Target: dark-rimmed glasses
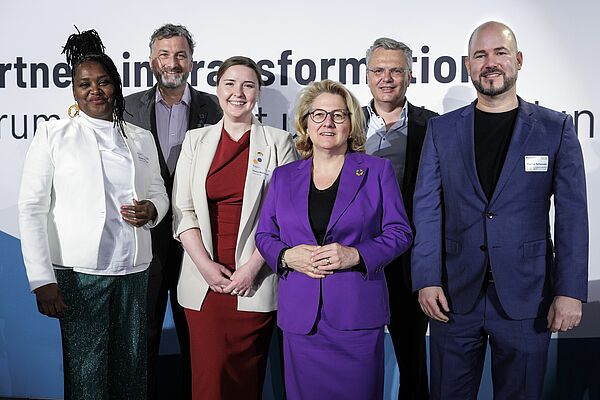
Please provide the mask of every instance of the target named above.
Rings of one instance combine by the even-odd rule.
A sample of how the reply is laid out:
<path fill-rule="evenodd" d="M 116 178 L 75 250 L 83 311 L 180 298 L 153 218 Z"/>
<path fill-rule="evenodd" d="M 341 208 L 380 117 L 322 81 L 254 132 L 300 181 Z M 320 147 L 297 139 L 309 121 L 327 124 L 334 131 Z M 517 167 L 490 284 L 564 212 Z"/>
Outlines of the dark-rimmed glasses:
<path fill-rule="evenodd" d="M 328 112 L 322 109 L 314 109 L 316 110 L 309 111 L 308 114 L 313 122 L 318 123 L 322 123 L 327 118 L 328 114 L 332 119 L 334 123 L 339 124 L 343 123 L 350 114 L 347 110 L 335 110 Z"/>

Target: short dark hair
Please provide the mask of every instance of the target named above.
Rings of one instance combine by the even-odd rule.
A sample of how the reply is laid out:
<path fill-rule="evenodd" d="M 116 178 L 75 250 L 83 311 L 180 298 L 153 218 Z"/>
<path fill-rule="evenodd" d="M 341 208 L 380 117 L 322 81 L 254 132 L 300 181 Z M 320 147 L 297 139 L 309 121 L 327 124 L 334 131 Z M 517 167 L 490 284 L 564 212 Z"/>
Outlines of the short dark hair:
<path fill-rule="evenodd" d="M 150 50 L 152 52 L 153 45 L 157 40 L 166 39 L 173 37 L 184 37 L 188 44 L 190 50 L 190 54 L 193 55 L 195 43 L 191 34 L 184 25 L 177 25 L 168 23 L 162 26 L 155 30 L 151 36 L 149 44 Z"/>
<path fill-rule="evenodd" d="M 260 68 L 257 63 L 248 57 L 242 56 L 232 56 L 224 61 L 219 68 L 217 75 L 217 86 L 220 81 L 226 70 L 231 67 L 239 65 L 248 67 L 254 71 L 256 75 L 258 83 L 259 89 L 262 87 L 263 83 L 261 75 L 262 75 Z"/>

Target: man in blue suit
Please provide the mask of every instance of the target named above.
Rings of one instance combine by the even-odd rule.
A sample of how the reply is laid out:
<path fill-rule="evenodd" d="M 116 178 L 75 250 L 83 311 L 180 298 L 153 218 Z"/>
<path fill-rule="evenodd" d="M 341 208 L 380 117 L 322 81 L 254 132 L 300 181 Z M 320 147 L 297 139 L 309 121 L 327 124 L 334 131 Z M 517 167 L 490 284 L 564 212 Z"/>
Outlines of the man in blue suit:
<path fill-rule="evenodd" d="M 477 92 L 477 100 L 470 105 L 430 121 L 422 153 L 414 200 L 414 222 L 417 233 L 412 255 L 412 288 L 419 291 L 419 302 L 424 312 L 430 317 L 431 399 L 476 399 L 488 340 L 492 351 L 492 374 L 495 399 L 541 399 L 550 332 L 565 331 L 577 326 L 581 318 L 581 304 L 587 297 L 588 227 L 585 176 L 581 149 L 570 116 L 525 102 L 516 95 L 516 81 L 523 59 L 514 34 L 506 25 L 496 22 L 487 22 L 477 28 L 470 37 L 468 58 L 464 62 Z M 549 214 L 552 195 L 555 210 L 553 247 Z"/>

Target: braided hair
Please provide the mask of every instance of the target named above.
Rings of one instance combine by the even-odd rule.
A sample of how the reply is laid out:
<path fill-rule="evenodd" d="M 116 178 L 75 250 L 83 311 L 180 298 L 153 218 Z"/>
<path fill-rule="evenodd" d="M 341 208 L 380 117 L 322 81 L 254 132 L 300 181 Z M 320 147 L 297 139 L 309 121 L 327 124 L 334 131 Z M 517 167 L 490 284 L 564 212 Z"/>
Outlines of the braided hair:
<path fill-rule="evenodd" d="M 124 122 L 123 115 L 125 111 L 125 102 L 122 90 L 122 82 L 118 71 L 114 63 L 110 57 L 104 53 L 105 48 L 97 32 L 94 29 L 81 32 L 76 28 L 79 32 L 69 36 L 61 54 L 65 54 L 67 62 L 71 69 L 71 76 L 74 80 L 78 66 L 87 61 L 91 61 L 99 63 L 105 70 L 113 82 L 115 100 L 113 106 L 114 120 L 115 126 L 119 127 L 124 136 Z"/>

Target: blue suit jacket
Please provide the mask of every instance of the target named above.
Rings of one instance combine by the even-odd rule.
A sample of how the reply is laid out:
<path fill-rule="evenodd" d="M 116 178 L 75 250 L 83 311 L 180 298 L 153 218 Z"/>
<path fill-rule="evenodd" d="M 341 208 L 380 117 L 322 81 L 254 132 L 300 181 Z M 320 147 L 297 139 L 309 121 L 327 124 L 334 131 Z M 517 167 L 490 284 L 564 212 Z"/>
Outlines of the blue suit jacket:
<path fill-rule="evenodd" d="M 367 275 L 349 270 L 339 271 L 323 279 L 314 279 L 295 271 L 284 274 L 279 281 L 278 324 L 285 331 L 301 334 L 308 334 L 317 319 L 320 298 L 322 293 L 322 307 L 332 325 L 341 330 L 376 328 L 385 325 L 389 320 L 389 309 L 387 289 L 383 267 L 410 247 L 412 235 L 394 172 L 389 161 L 359 153 L 347 153 L 336 198 L 325 237 L 325 244 L 336 242 L 343 245 L 354 247 L 359 251 L 367 270 Z M 269 265 L 277 272 L 278 257 L 282 249 L 302 244 L 317 244 L 308 218 L 308 198 L 311 178 L 312 158 L 291 163 L 277 168 L 273 174 L 268 194 L 263 205 L 256 236 L 257 247 Z"/>
<path fill-rule="evenodd" d="M 430 121 L 423 149 L 414 199 L 414 221 L 417 234 L 412 255 L 412 276 L 414 291 L 429 286 L 442 286 L 449 300 L 452 312 L 467 313 L 472 309 L 481 291 L 486 271 L 486 259 L 488 255 L 498 295 L 505 311 L 512 319 L 525 319 L 545 315 L 554 296 L 562 295 L 585 300 L 587 296 L 588 228 L 585 176 L 582 153 L 570 116 L 519 100 L 519 108 L 508 152 L 492 198 L 488 201 L 478 179 L 474 149 L 474 103 Z M 527 171 L 525 156 L 547 156 L 546 169 L 543 160 L 537 171 Z M 551 238 L 549 213 L 552 195 L 555 209 L 554 232 L 554 249 Z"/>

